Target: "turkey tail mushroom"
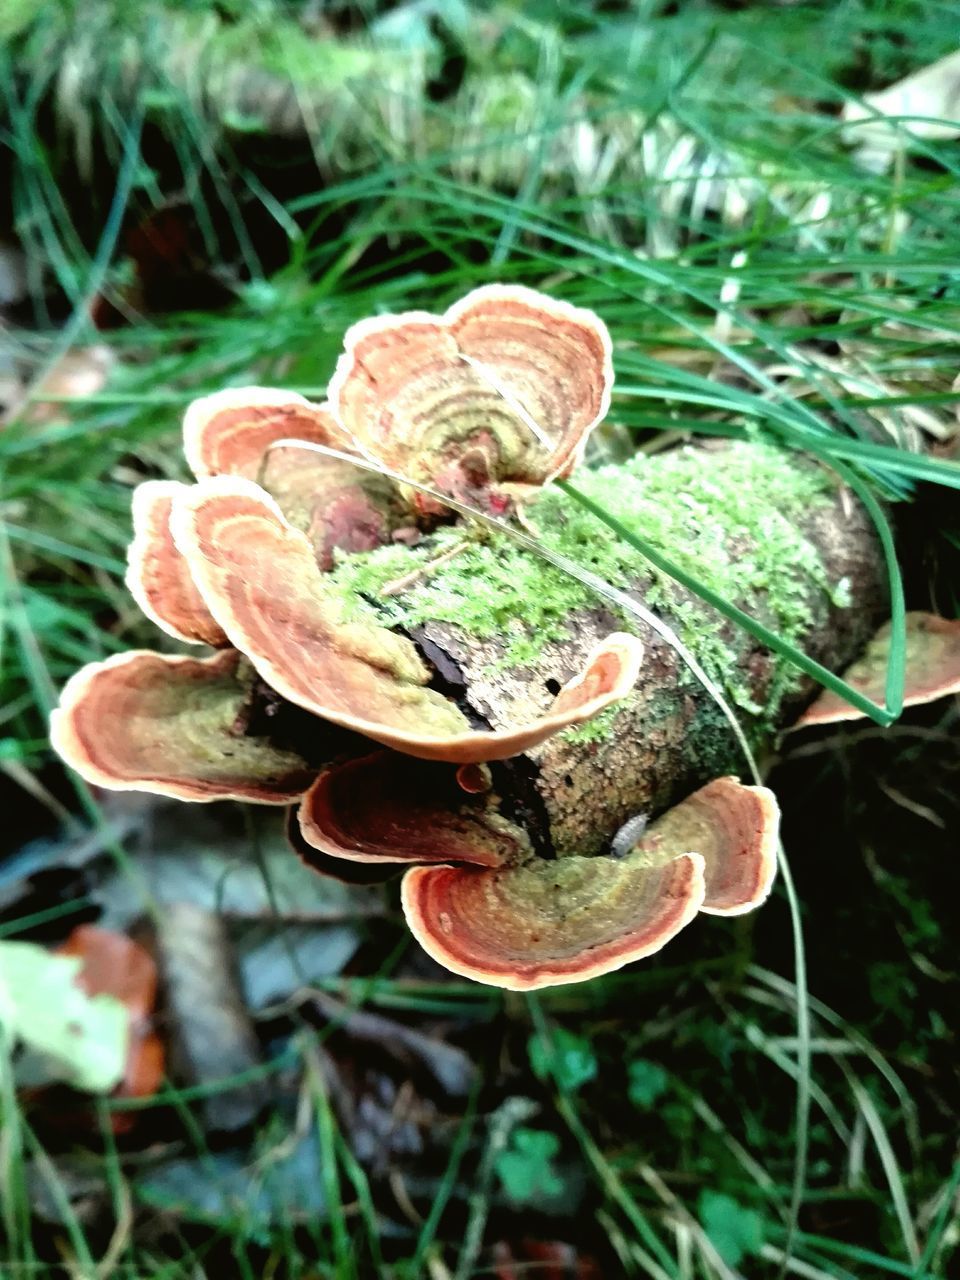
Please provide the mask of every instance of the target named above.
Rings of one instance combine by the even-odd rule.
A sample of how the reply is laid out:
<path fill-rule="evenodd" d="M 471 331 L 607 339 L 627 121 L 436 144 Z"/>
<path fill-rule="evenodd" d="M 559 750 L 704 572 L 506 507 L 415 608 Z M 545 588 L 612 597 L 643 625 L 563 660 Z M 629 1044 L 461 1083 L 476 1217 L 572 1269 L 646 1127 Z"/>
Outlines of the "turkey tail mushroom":
<path fill-rule="evenodd" d="M 603 322 L 592 312 L 518 286 L 490 285 L 472 291 L 441 316 L 417 311 L 362 320 L 350 329 L 328 393 L 335 414 L 366 455 L 412 477 L 502 513 L 507 504 L 497 491 L 504 484 L 540 485 L 571 472 L 582 458 L 587 437 L 608 411 L 613 380 L 610 336 Z M 435 514 L 434 501 L 414 493 L 414 506 Z"/>
<path fill-rule="evenodd" d="M 186 490 L 171 519 L 175 539 L 211 612 L 233 642 L 274 690 L 303 709 L 396 749 L 426 759 L 470 763 L 501 759 L 527 751 L 561 730 L 585 722 L 630 691 L 639 671 L 643 645 L 627 633 L 611 633 L 589 654 L 581 670 L 559 691 L 547 713 L 520 726 L 490 731 L 472 730 L 465 715 L 442 694 L 428 686 L 432 676 L 412 641 L 379 624 L 370 610 L 338 597 L 317 567 L 309 541 L 286 522 L 278 506 L 262 489 L 238 477 L 217 477 Z"/>
<path fill-rule="evenodd" d="M 640 854 L 619 859 L 570 857 L 554 860 L 535 859 L 514 867 L 490 870 L 467 867 L 415 867 L 405 874 L 401 887 L 403 910 L 412 933 L 431 957 L 450 971 L 486 984 L 514 990 L 528 990 L 583 981 L 612 971 L 657 952 L 695 917 L 704 899 L 703 859 L 697 853 L 686 853 L 653 866 Z"/>
<path fill-rule="evenodd" d="M 960 619 L 950 620 L 925 612 L 907 612 L 906 617 L 906 660 L 903 705 L 907 707 L 925 704 L 960 692 Z M 864 654 L 844 672 L 844 680 L 878 704 L 883 704 L 891 638 L 891 623 L 886 623 L 869 644 Z M 821 693 L 795 724 L 796 729 L 861 719 L 864 713 L 844 700 L 841 695 L 828 690 Z"/>
<path fill-rule="evenodd" d="M 186 643 L 210 645 L 219 648 L 229 644 L 227 637 L 211 615 L 194 583 L 186 560 L 175 545 L 170 528 L 170 518 L 175 497 L 189 487 L 176 481 L 145 481 L 134 490 L 132 501 L 134 537 L 128 550 L 127 588 L 144 614 L 169 635 Z"/>
<path fill-rule="evenodd" d="M 248 700 L 251 668 L 236 650 L 227 650 L 204 659 L 133 650 L 84 667 L 69 680 L 51 717 L 50 742 L 63 759 L 89 782 L 113 791 L 143 791 L 187 801 L 232 799 L 283 805 L 304 794 L 317 772 L 295 753 L 278 747 L 267 738 L 249 735 L 238 724 Z"/>
<path fill-rule="evenodd" d="M 187 408 L 182 428 L 185 459 L 198 480 L 224 474 L 237 475 L 256 481 L 266 451 L 273 442 L 285 438 L 296 438 L 351 451 L 355 448 L 350 436 L 339 424 L 327 405 L 315 405 L 296 393 L 274 388 L 248 386 L 215 392 L 194 401 Z"/>

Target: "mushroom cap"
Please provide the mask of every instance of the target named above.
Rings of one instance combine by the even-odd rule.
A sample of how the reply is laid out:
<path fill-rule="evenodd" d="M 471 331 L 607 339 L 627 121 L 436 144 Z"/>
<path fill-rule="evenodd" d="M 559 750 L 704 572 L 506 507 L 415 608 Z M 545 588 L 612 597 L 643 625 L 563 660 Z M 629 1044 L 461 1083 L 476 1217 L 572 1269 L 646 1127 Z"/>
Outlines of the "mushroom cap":
<path fill-rule="evenodd" d="M 524 752 L 564 728 L 584 722 L 627 693 L 636 680 L 643 650 L 637 637 L 613 632 L 589 654 L 583 670 L 562 688 L 546 714 L 519 727 L 490 731 L 471 730 L 465 716 L 453 703 L 427 685 L 432 676 L 410 640 L 383 627 L 358 604 L 343 601 L 319 570 L 308 540 L 286 522 L 277 504 L 261 488 L 241 478 L 220 476 L 195 485 L 178 500 L 172 518 L 174 538 L 209 609 L 237 649 L 247 655 L 263 679 L 283 697 L 317 715 L 401 751 L 424 758 L 466 763 L 500 759 Z"/>
<path fill-rule="evenodd" d="M 410 519 L 394 481 L 353 466 L 349 461 L 296 447 L 296 441 L 327 446 L 347 454 L 356 454 L 356 446 L 326 404 L 315 405 L 298 394 L 275 388 L 241 386 L 202 397 L 188 407 L 184 422 L 184 446 L 187 459 L 199 480 L 217 475 L 236 475 L 260 483 L 277 502 L 289 523 L 307 535 L 315 549 L 321 569 L 332 569 L 334 548 L 350 551 L 370 550 L 388 541 L 394 528 Z M 289 441 L 286 448 L 277 447 L 281 441 Z"/>
<path fill-rule="evenodd" d="M 924 704 L 960 691 L 960 619 L 949 620 L 930 613 L 913 611 L 906 614 L 906 662 L 903 706 L 907 707 Z M 871 641 L 862 657 L 844 672 L 844 680 L 879 704 L 884 702 L 887 668 L 890 650 L 891 624 L 887 622 Z M 825 689 L 792 727 L 802 728 L 864 718 L 864 713 L 844 700 L 841 695 Z"/>
<path fill-rule="evenodd" d="M 585 980 L 656 952 L 699 912 L 733 916 L 754 909 L 768 897 L 776 871 L 779 811 L 771 791 L 727 777 L 716 779 L 666 812 L 624 856 L 541 858 L 515 839 L 512 851 L 496 841 L 504 820 L 495 813 L 496 796 L 463 794 L 454 771 L 410 761 L 407 776 L 393 779 L 393 793 L 382 809 L 376 801 L 396 757 L 381 753 L 326 773 L 302 802 L 301 827 L 307 842 L 339 857 L 406 860 L 463 865 L 421 865 L 407 872 L 402 883 L 403 908 L 412 931 L 428 954 L 451 971 L 495 986 L 524 990 Z"/>
<path fill-rule="evenodd" d="M 221 648 L 229 643 L 224 633 L 212 617 L 193 581 L 186 561 L 175 545 L 169 524 L 174 498 L 188 487 L 177 482 L 153 480 L 141 483 L 134 491 L 132 501 L 134 537 L 128 550 L 127 586 L 143 613 L 168 634 L 186 643 L 202 643 Z"/>
<path fill-rule="evenodd" d="M 613 376 L 610 338 L 596 314 L 520 286 L 490 285 L 473 290 L 440 317 L 418 311 L 363 320 L 347 331 L 344 351 L 328 390 L 334 413 L 363 452 L 416 480 L 429 481 L 442 490 L 464 496 L 506 482 L 541 484 L 569 473 L 581 460 L 588 435 L 608 411 Z M 424 509 L 424 498 L 415 495 L 415 504 Z"/>
<path fill-rule="evenodd" d="M 305 839 L 300 827 L 297 808 L 291 807 L 287 812 L 285 832 L 290 847 L 305 865 L 319 874 L 349 884 L 366 887 L 381 885 L 403 872 L 403 864 L 384 860 L 362 862 L 328 854 L 316 848 Z"/>
<path fill-rule="evenodd" d="M 413 524 L 413 517 L 396 484 L 388 477 L 359 468 L 346 459 L 333 457 L 298 447 L 296 441 L 271 446 L 264 455 L 260 478 L 261 486 L 274 498 L 288 523 L 306 535 L 313 548 L 320 569 L 327 572 L 334 567 L 334 550 L 350 553 L 370 551 L 389 542 L 395 529 Z"/>
<path fill-rule="evenodd" d="M 403 909 L 410 929 L 425 950 L 448 970 L 484 983 L 513 990 L 528 990 L 583 981 L 612 971 L 658 951 L 696 916 L 704 897 L 703 858 L 691 852 L 652 866 L 641 854 L 630 854 L 622 859 L 567 857 L 553 861 L 534 859 L 519 866 L 490 869 L 445 866 L 412 868 L 405 874 L 401 888 Z"/>
<path fill-rule="evenodd" d="M 524 832 L 497 813 L 495 799 L 489 792 L 481 795 L 463 790 L 455 766 L 404 756 L 396 752 L 383 751 L 325 769 L 301 801 L 298 818 L 302 835 L 309 845 L 329 855 L 358 862 L 457 863 L 496 866 L 518 861 L 530 854 L 530 843 Z"/>
<path fill-rule="evenodd" d="M 316 773 L 295 753 L 274 747 L 267 739 L 245 735 L 236 728 L 248 696 L 251 670 L 238 652 L 228 649 L 205 659 L 160 654 L 142 650 L 124 653 L 82 668 L 68 682 L 51 717 L 50 735 L 55 751 L 87 781 L 110 790 L 137 790 L 198 802 L 229 798 L 282 805 L 302 795 Z"/>
<path fill-rule="evenodd" d="M 647 830 L 634 849 L 654 862 L 671 859 L 685 851 L 696 851 L 704 861 L 705 896 L 700 910 L 711 915 L 739 915 L 757 908 L 769 895 L 776 875 L 780 811 L 774 794 L 766 787 L 743 785 L 735 776 L 715 779 L 663 814 Z"/>
<path fill-rule="evenodd" d="M 347 432 L 340 426 L 328 405 L 316 405 L 297 393 L 275 388 L 246 386 L 218 391 L 195 400 L 187 407 L 183 427 L 183 445 L 187 462 L 197 479 L 231 473 L 256 481 L 266 452 L 272 442 L 285 438 L 302 439 L 352 452 L 354 446 Z"/>

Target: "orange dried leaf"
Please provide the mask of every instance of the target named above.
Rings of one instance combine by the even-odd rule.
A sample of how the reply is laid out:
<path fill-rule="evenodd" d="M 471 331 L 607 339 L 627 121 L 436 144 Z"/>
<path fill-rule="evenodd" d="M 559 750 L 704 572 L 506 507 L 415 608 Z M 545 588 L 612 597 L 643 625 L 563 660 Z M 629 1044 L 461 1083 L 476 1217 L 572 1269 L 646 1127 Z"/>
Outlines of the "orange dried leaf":
<path fill-rule="evenodd" d="M 64 944 L 58 948 L 59 953 L 80 958 L 82 965 L 75 982 L 88 996 L 104 994 L 117 998 L 127 1009 L 129 1024 L 128 1047 L 123 1079 L 113 1094 L 120 1097 L 150 1097 L 156 1093 L 163 1078 L 164 1056 L 162 1042 L 153 1030 L 152 1019 L 156 1002 L 158 981 L 156 964 L 148 951 L 126 935 L 88 925 L 76 927 Z M 119 1114 L 114 1117 L 114 1131 L 122 1131 L 132 1126 L 134 1117 Z"/>

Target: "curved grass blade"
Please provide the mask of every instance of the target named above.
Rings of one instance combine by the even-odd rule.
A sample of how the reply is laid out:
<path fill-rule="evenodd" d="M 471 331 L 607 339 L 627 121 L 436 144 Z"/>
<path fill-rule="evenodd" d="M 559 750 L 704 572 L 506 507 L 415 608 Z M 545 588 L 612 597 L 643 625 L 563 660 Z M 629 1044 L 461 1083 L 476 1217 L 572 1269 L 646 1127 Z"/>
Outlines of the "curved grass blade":
<path fill-rule="evenodd" d="M 681 568 L 645 539 L 631 531 L 601 506 L 566 481 L 558 481 L 558 486 L 609 527 L 658 569 L 672 577 L 780 656 L 791 662 L 824 687 L 834 691 L 878 724 L 886 727 L 897 718 L 900 710 L 891 708 L 890 693 L 890 673 L 888 669 L 888 701 L 886 707 L 880 707 L 841 678 L 766 627 L 737 606 L 726 600 L 706 584 Z M 902 665 L 900 665 L 900 699 L 902 705 Z M 898 592 L 902 610 L 902 583 Z M 900 664 L 904 661 L 901 642 Z M 893 644 L 891 650 L 891 670 L 893 655 Z"/>

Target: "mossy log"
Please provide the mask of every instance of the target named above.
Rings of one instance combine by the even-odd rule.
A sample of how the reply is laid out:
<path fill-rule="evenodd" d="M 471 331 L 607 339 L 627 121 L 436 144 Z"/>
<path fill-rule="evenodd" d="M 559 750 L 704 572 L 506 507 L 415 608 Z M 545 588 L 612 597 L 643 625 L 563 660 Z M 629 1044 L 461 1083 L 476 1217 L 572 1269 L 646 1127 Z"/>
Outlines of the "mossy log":
<path fill-rule="evenodd" d="M 174 637 L 224 646 L 214 657 L 194 659 L 140 651 L 90 664 L 69 681 L 50 723 L 53 744 L 88 780 L 117 789 L 145 789 L 198 802 L 227 797 L 298 806 L 289 827 L 298 852 L 318 870 L 366 881 L 402 872 L 401 904 L 415 938 L 442 966 L 486 983 L 523 990 L 588 979 L 655 953 L 700 913 L 738 916 L 765 901 L 776 873 L 778 806 L 770 790 L 734 776 L 753 771 L 744 733 L 757 751 L 772 743 L 815 693 L 790 662 L 767 651 L 675 580 L 754 617 L 782 649 L 848 673 L 858 689 L 881 696 L 886 638 L 866 644 L 887 611 L 882 551 L 866 514 L 830 473 L 810 460 L 754 442 L 704 444 L 576 473 L 576 488 L 564 485 L 610 405 L 612 343 L 597 316 L 515 286 L 487 285 L 436 316 L 373 317 L 350 329 L 324 407 L 275 388 L 231 388 L 194 401 L 184 419 L 184 446 L 196 485 L 146 483 L 137 490 L 128 580 L 143 609 Z M 905 701 L 926 701 L 960 686 L 958 623 L 918 613 L 909 617 Z M 675 566 L 670 577 L 639 552 L 659 547 Z M 817 701 L 813 720 L 835 719 L 844 709 Z"/>
<path fill-rule="evenodd" d="M 715 702 L 664 638 L 545 561 L 500 536 L 488 537 L 459 527 L 440 530 L 415 548 L 396 546 L 344 558 L 334 574 L 347 595 L 374 603 L 384 621 L 412 637 L 437 674 L 437 686 L 453 696 L 475 726 L 500 728 L 540 715 L 600 639 L 614 630 L 634 630 L 644 641 L 645 656 L 635 691 L 595 721 L 553 737 L 537 749 L 491 768 L 504 811 L 530 833 L 538 853 L 548 856 L 603 854 L 622 825 L 637 814 L 655 815 L 712 777 L 745 771 L 742 753 Z M 860 653 L 888 609 L 882 557 L 873 526 L 860 505 L 823 470 L 791 454 L 748 443 L 684 449 L 580 474 L 579 487 L 726 597 L 831 669 L 842 669 Z M 547 546 L 561 551 L 652 608 L 671 625 L 726 692 L 753 743 L 762 748 L 810 702 L 815 685 L 693 595 L 651 568 L 639 554 L 558 490 L 547 490 L 523 508 L 523 518 Z"/>

